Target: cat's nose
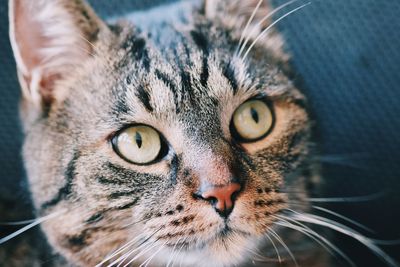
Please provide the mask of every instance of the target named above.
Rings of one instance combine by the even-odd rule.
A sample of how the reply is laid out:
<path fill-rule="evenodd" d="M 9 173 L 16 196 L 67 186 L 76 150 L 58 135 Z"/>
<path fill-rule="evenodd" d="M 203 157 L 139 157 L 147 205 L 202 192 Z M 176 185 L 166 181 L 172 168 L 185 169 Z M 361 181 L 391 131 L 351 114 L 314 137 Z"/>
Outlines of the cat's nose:
<path fill-rule="evenodd" d="M 231 183 L 221 186 L 212 186 L 208 187 L 200 194 L 201 198 L 211 203 L 219 214 L 223 217 L 226 218 L 229 216 L 233 209 L 235 200 L 236 200 L 237 196 L 241 189 L 241 185 L 238 183 Z"/>

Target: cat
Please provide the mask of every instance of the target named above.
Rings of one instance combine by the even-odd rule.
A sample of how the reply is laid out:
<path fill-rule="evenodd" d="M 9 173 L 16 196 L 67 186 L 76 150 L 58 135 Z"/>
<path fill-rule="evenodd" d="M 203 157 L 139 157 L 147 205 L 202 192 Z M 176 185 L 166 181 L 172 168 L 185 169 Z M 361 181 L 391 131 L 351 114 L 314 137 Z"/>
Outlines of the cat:
<path fill-rule="evenodd" d="M 186 14 L 172 17 L 173 22 L 161 20 L 152 25 L 149 21 L 159 19 L 153 15 L 142 18 L 146 23 L 132 24 L 126 21 L 109 23 L 99 18 L 83 0 L 10 0 L 10 36 L 22 92 L 21 115 L 25 136 L 23 155 L 33 202 L 46 239 L 55 254 L 54 265 L 79 266 L 285 266 L 335 266 L 330 253 L 336 253 L 351 264 L 351 260 L 320 233 L 309 228 L 305 222 L 335 228 L 330 221 L 309 213 L 311 188 L 318 190 L 320 177 L 312 131 L 312 120 L 308 110 L 306 98 L 292 80 L 288 54 L 283 50 L 284 40 L 274 28 L 275 23 L 305 6 L 291 1 L 275 9 L 266 1 L 250 0 L 246 1 L 210 0 L 182 3 Z M 350 232 L 379 254 L 389 267 L 398 265 L 368 239 Z M 272 20 L 273 13 L 291 6 L 291 10 L 277 20 Z"/>

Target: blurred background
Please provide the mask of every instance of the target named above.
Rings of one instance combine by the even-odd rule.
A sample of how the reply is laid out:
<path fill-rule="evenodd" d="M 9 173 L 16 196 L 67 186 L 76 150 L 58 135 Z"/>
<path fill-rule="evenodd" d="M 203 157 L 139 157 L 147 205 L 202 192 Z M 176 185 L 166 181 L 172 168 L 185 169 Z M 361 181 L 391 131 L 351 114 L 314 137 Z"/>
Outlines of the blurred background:
<path fill-rule="evenodd" d="M 346 202 L 326 203 L 325 207 L 351 218 L 374 230 L 374 233 L 362 232 L 375 238 L 391 240 L 400 239 L 400 54 L 400 0 L 312 0 L 312 4 L 285 19 L 277 25 L 287 41 L 287 50 L 293 55 L 292 62 L 296 75 L 296 81 L 302 84 L 303 89 L 308 97 L 316 121 L 318 138 L 323 166 L 324 188 L 323 197 L 348 198 L 363 196 L 371 196 L 366 199 L 352 199 Z M 0 221 L 9 221 L 33 218 L 21 158 L 21 148 L 22 138 L 18 115 L 18 102 L 20 93 L 15 72 L 15 66 L 8 38 L 7 0 L 0 0 L 0 217 Z M 169 0 L 90 0 L 91 4 L 103 18 L 114 17 L 132 11 L 138 11 L 175 1 Z M 334 242 L 360 266 L 385 266 L 366 249 L 350 239 L 337 235 Z M 400 244 L 383 247 L 390 255 L 400 261 Z M 0 226 L 0 237 L 19 229 L 19 227 L 10 227 Z M 274 0 L 275 7 L 287 1 Z M 7 251 L 0 244 L 0 256 Z"/>

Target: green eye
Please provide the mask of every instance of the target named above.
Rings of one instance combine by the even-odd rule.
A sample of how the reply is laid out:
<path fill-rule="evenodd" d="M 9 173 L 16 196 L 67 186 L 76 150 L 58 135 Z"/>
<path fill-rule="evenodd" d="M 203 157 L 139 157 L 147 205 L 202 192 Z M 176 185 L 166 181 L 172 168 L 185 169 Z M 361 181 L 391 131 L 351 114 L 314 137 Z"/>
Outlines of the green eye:
<path fill-rule="evenodd" d="M 138 125 L 136 126 L 132 126 L 121 131 L 112 139 L 113 148 L 118 155 L 127 161 L 134 164 L 143 165 L 152 163 L 159 159 L 167 154 L 167 147 L 165 143 L 158 132 L 151 127 L 144 125 Z"/>
<path fill-rule="evenodd" d="M 251 100 L 242 104 L 234 113 L 231 124 L 231 129 L 233 136 L 241 142 L 253 142 L 261 139 L 267 135 L 272 128 L 274 119 L 272 112 L 268 105 L 264 101 L 258 100 Z"/>

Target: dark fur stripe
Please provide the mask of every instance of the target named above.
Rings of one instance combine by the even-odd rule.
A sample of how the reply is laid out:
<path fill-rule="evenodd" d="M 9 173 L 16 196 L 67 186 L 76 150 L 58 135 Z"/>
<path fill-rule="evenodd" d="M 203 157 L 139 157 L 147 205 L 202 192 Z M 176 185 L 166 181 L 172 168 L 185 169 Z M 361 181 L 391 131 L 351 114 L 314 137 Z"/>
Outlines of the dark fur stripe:
<path fill-rule="evenodd" d="M 108 198 L 110 200 L 117 199 L 124 196 L 129 196 L 135 193 L 137 193 L 137 190 L 130 190 L 132 191 L 127 191 L 115 192 L 111 193 Z"/>
<path fill-rule="evenodd" d="M 126 102 L 125 97 L 121 97 L 123 98 L 119 98 L 117 102 L 113 109 L 113 112 L 118 115 L 125 114 L 127 114 L 129 111 L 129 109 Z"/>
<path fill-rule="evenodd" d="M 200 32 L 192 30 L 190 33 L 194 42 L 198 46 L 200 50 L 202 50 L 204 54 L 208 55 L 209 54 L 208 49 L 209 51 L 209 45 L 206 37 Z"/>
<path fill-rule="evenodd" d="M 170 165 L 171 175 L 171 179 L 174 184 L 176 184 L 178 175 L 180 168 L 181 156 L 179 156 L 175 155 L 172 159 Z"/>
<path fill-rule="evenodd" d="M 55 205 L 60 202 L 60 201 L 65 199 L 68 198 L 72 191 L 72 183 L 74 179 L 76 166 L 76 163 L 80 156 L 80 152 L 75 152 L 72 158 L 69 162 L 66 169 L 64 174 L 66 181 L 65 185 L 61 188 L 59 190 L 56 196 L 55 196 L 50 200 L 41 205 L 42 209 L 45 209 Z"/>
<path fill-rule="evenodd" d="M 145 39 L 136 36 L 130 37 L 132 38 L 127 39 L 127 41 L 122 44 L 122 48 L 132 55 L 134 59 L 138 61 L 141 60 L 142 64 L 146 71 L 149 71 L 150 67 L 150 58 L 148 52 L 146 48 L 146 43 Z"/>
<path fill-rule="evenodd" d="M 129 181 L 122 181 L 119 179 L 109 179 L 103 176 L 99 176 L 95 179 L 101 184 L 108 185 L 119 185 L 128 184 L 131 182 Z"/>
<path fill-rule="evenodd" d="M 114 209 L 121 210 L 127 209 L 133 206 L 138 203 L 139 198 L 134 198 L 136 199 L 132 199 L 134 200 L 122 206 L 119 206 Z"/>
<path fill-rule="evenodd" d="M 182 95 L 188 96 L 188 97 L 193 105 L 193 96 L 192 83 L 190 73 L 181 68 L 180 74 L 181 78 L 181 89 Z"/>
<path fill-rule="evenodd" d="M 170 77 L 169 77 L 164 73 L 163 73 L 157 69 L 155 71 L 156 77 L 160 80 L 170 89 L 174 96 L 174 101 L 176 108 L 176 112 L 179 113 L 180 111 L 179 103 L 178 100 L 179 96 L 176 85 L 175 84 Z"/>
<path fill-rule="evenodd" d="M 136 95 L 141 102 L 142 102 L 144 106 L 147 110 L 147 111 L 151 112 L 154 110 L 152 106 L 151 107 L 150 99 L 150 95 L 149 93 L 143 85 L 139 85 L 139 86 L 137 90 Z"/>
<path fill-rule="evenodd" d="M 103 218 L 103 214 L 102 212 L 98 212 L 98 213 L 93 214 L 90 218 L 86 220 L 86 223 L 90 224 L 95 223 L 102 220 L 104 217 Z"/>
<path fill-rule="evenodd" d="M 231 63 L 228 63 L 223 69 L 223 75 L 226 77 L 230 84 L 233 90 L 233 91 L 235 95 L 238 90 L 238 84 L 237 80 L 235 76 L 235 72 Z"/>
<path fill-rule="evenodd" d="M 209 75 L 208 58 L 207 56 L 204 56 L 202 62 L 202 73 L 200 75 L 200 82 L 204 88 L 205 86 L 206 88 L 208 81 Z"/>
<path fill-rule="evenodd" d="M 209 74 L 208 60 L 209 52 L 209 45 L 207 39 L 202 33 L 195 31 L 191 31 L 191 35 L 195 43 L 203 53 L 202 66 L 202 72 L 200 75 L 200 81 L 203 87 L 206 87 L 208 82 Z"/>

